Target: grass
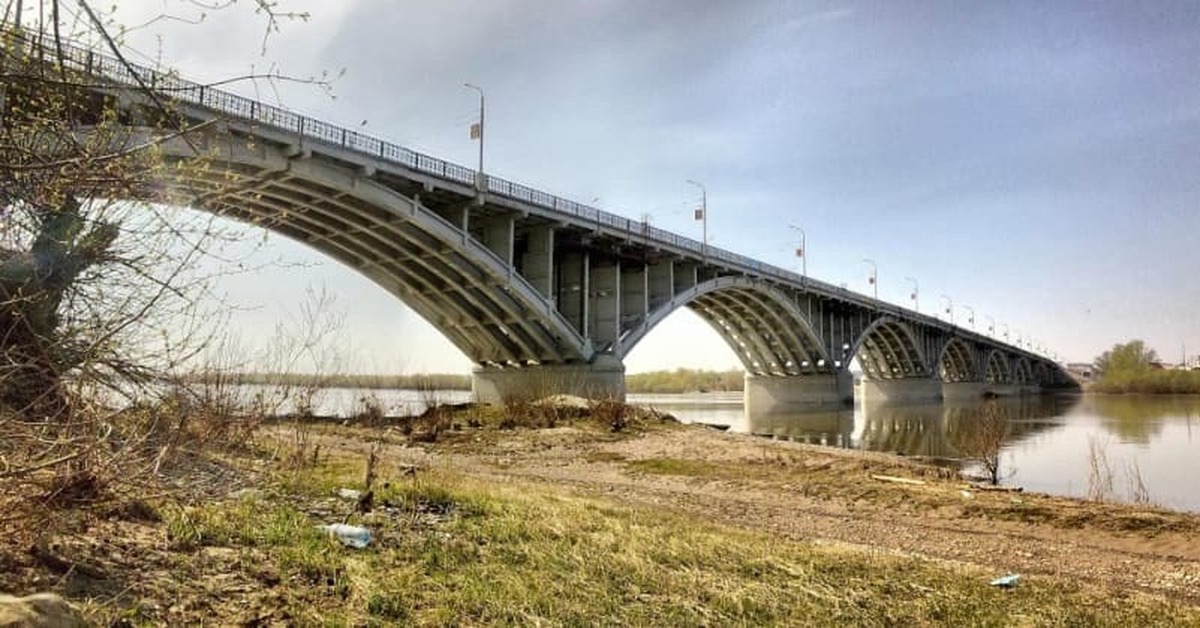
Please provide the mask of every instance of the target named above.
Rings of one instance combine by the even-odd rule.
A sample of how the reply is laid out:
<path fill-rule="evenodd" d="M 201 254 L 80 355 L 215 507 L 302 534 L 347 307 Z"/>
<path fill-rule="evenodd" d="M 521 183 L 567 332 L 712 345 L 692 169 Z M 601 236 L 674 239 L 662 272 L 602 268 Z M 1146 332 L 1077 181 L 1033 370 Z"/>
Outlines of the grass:
<path fill-rule="evenodd" d="M 168 545 L 174 552 L 194 554 L 212 546 L 254 556 L 237 564 L 247 582 L 276 573 L 274 619 L 287 623 L 337 625 L 553 624 L 699 625 L 828 624 L 878 625 L 1051 623 L 1148 625 L 1169 617 L 1176 621 L 1200 620 L 1191 609 L 1148 598 L 1101 593 L 1046 578 L 1025 578 L 1015 591 L 1001 591 L 986 584 L 996 574 L 923 560 L 813 545 L 697 521 L 663 511 L 638 509 L 531 485 L 500 484 L 433 472 L 416 479 L 381 478 L 377 499 L 393 510 L 348 518 L 373 528 L 376 540 L 365 551 L 343 548 L 322 534 L 304 508 L 339 486 L 355 486 L 364 471 L 358 462 L 341 460 L 281 476 L 274 486 L 256 496 L 164 512 Z M 642 472 L 708 475 L 715 470 L 678 459 L 628 463 Z M 164 619 L 143 609 L 137 620 L 153 623 Z M 433 518 L 421 524 L 416 516 L 424 512 Z"/>

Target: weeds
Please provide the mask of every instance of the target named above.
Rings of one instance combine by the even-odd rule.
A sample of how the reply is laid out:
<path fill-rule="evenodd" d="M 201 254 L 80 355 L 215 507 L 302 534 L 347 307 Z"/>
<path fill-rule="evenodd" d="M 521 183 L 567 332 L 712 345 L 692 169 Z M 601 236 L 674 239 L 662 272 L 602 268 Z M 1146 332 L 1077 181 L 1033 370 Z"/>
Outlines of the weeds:
<path fill-rule="evenodd" d="M 1153 503 L 1147 486 L 1141 471 L 1140 466 L 1136 460 L 1132 460 L 1126 464 L 1126 476 L 1129 493 L 1128 495 L 1130 503 L 1148 505 Z"/>
<path fill-rule="evenodd" d="M 1095 437 L 1089 437 L 1089 449 L 1088 498 L 1093 501 L 1108 501 L 1114 494 L 1114 471 L 1108 459 L 1107 446 Z"/>
<path fill-rule="evenodd" d="M 804 624 L 816 616 L 833 623 L 922 625 L 927 624 L 980 625 L 1006 622 L 1016 615 L 1033 623 L 1062 620 L 1140 625 L 1165 616 L 1181 617 L 1192 611 L 1166 602 L 1108 596 L 1036 576 L 1018 597 L 986 585 L 987 575 L 970 567 L 949 567 L 926 561 L 812 545 L 695 521 L 689 518 L 540 490 L 533 486 L 502 486 L 446 476 L 411 482 L 389 482 L 380 499 L 407 514 L 374 522 L 378 541 L 364 551 L 346 551 L 297 519 L 294 511 L 250 501 L 199 508 L 170 535 L 183 549 L 211 543 L 261 549 L 262 561 L 284 575 L 290 604 L 307 604 L 300 591 L 320 592 L 325 603 L 304 607 L 313 623 L 366 624 L 376 621 L 416 624 L 591 623 L 598 618 L 629 625 Z M 348 467 L 333 471 L 333 482 L 344 481 L 362 469 Z"/>

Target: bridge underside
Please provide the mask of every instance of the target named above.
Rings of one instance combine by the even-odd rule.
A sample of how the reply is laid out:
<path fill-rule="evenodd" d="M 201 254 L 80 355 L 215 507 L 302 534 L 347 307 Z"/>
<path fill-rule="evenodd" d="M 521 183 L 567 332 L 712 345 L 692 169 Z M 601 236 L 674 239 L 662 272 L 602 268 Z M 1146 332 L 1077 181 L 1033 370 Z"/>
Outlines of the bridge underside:
<path fill-rule="evenodd" d="M 189 206 L 265 228 L 306 244 L 346 264 L 393 294 L 430 322 L 475 363 L 474 384 L 477 399 L 488 402 L 566 393 L 595 398 L 624 398 L 624 357 L 651 329 L 677 309 L 687 306 L 704 320 L 734 349 L 746 371 L 746 409 L 847 403 L 856 397 L 911 401 L 1023 393 L 1057 374 L 1056 366 L 1017 355 L 956 329 L 846 295 L 814 292 L 802 284 L 781 283 L 649 243 L 628 229 L 622 237 L 591 231 L 491 202 L 462 185 L 452 190 L 362 165 L 319 159 L 303 146 L 247 140 L 223 130 L 165 142 L 161 147 L 173 167 L 155 175 L 140 193 L 142 199 Z M 863 371 L 857 387 L 848 366 L 855 356 Z"/>

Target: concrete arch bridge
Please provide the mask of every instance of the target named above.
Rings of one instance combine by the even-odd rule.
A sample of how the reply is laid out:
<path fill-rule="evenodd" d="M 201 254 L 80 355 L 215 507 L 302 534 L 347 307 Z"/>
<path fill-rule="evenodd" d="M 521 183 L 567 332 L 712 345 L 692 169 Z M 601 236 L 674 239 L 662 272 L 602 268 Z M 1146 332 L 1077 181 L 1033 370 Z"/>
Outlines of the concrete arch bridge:
<path fill-rule="evenodd" d="M 679 308 L 690 308 L 711 325 L 738 355 L 746 370 L 746 400 L 749 407 L 842 402 L 857 394 L 848 365 L 856 356 L 864 371 L 857 391 L 864 396 L 912 400 L 1021 394 L 1072 383 L 1059 365 L 1024 348 L 667 231 L 419 153 L 354 131 L 149 69 L 131 67 L 85 48 L 66 48 L 68 64 L 96 79 L 95 98 L 118 105 L 131 142 L 159 138 L 164 159 L 180 165 L 204 159 L 207 166 L 167 168 L 139 192 L 143 199 L 182 205 L 246 221 L 302 242 L 365 275 L 429 321 L 474 362 L 474 391 L 481 401 L 558 392 L 623 398 L 623 359 L 655 326 Z M 161 112 L 136 85 L 149 85 L 186 121 L 209 124 L 185 137 L 162 138 Z"/>

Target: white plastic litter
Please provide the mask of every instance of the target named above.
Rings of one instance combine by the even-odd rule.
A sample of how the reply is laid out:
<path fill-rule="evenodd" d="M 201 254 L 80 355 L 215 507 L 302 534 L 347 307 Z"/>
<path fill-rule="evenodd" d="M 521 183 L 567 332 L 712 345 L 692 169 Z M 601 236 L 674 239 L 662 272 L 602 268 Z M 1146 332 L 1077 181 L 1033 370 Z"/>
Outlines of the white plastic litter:
<path fill-rule="evenodd" d="M 326 531 L 330 536 L 335 538 L 345 545 L 357 549 L 363 549 L 370 543 L 372 536 L 370 530 L 364 527 L 338 523 L 319 526 L 318 527 Z"/>
<path fill-rule="evenodd" d="M 1005 588 L 1010 588 L 1015 587 L 1020 578 L 1020 574 L 1010 574 L 996 579 L 990 582 L 990 585 Z"/>
<path fill-rule="evenodd" d="M 346 488 L 339 488 L 334 491 L 338 497 L 349 500 L 357 500 L 361 497 L 361 492 L 357 490 Z"/>

